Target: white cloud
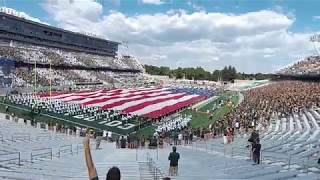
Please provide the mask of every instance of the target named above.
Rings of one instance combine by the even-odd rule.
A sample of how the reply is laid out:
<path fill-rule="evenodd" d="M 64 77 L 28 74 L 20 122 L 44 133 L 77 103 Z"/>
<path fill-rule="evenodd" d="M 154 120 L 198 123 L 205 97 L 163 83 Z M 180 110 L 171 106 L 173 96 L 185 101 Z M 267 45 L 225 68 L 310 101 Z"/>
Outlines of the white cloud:
<path fill-rule="evenodd" d="M 316 20 L 320 20 L 320 16 L 313 16 L 313 19 Z"/>
<path fill-rule="evenodd" d="M 35 18 L 24 12 L 21 12 L 17 11 L 14 9 L 6 7 L 1 7 L 1 11 L 7 13 L 7 14 L 11 14 L 17 16 L 33 21 L 44 24 L 47 24 L 48 26 L 48 23 L 44 22 L 37 18 Z"/>
<path fill-rule="evenodd" d="M 240 14 L 234 14 L 207 12 L 200 12 L 188 13 L 184 11 L 174 11 L 152 14 L 141 14 L 129 16 L 119 12 L 111 12 L 108 14 L 103 14 L 101 5 L 92 1 L 87 0 L 83 0 L 77 5 L 67 5 L 64 0 L 55 0 L 55 3 L 47 2 L 42 6 L 48 11 L 61 27 L 71 30 L 78 31 L 85 31 L 100 35 L 106 38 L 117 41 L 127 41 L 129 44 L 129 52 L 139 57 L 141 62 L 156 65 L 166 65 L 171 67 L 184 66 L 201 66 L 209 70 L 213 70 L 228 65 L 236 66 L 237 70 L 248 72 L 270 72 L 293 61 L 288 57 L 292 54 L 310 54 L 313 48 L 309 41 L 309 34 L 301 33 L 293 33 L 289 31 L 290 26 L 294 23 L 295 19 L 285 14 L 271 10 L 265 10 Z"/>
<path fill-rule="evenodd" d="M 163 1 L 159 0 L 141 0 L 141 3 L 147 4 L 160 5 L 164 3 Z"/>

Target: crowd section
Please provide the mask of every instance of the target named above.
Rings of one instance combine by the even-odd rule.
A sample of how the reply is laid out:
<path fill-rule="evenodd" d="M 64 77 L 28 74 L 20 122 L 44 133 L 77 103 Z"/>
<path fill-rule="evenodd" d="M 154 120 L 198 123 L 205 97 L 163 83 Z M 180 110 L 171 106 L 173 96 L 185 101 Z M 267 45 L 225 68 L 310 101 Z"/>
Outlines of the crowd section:
<path fill-rule="evenodd" d="M 31 63 L 35 62 L 55 65 L 59 65 L 63 64 L 73 66 L 77 65 L 91 67 L 106 67 L 116 69 L 130 69 L 139 70 L 143 71 L 143 67 L 136 58 L 130 56 L 112 57 L 98 55 L 85 53 L 81 52 L 75 52 L 67 51 L 60 49 L 51 48 L 36 46 L 15 43 L 13 46 L 0 46 L 0 57 L 1 57 L 24 62 Z"/>
<path fill-rule="evenodd" d="M 248 90 L 243 92 L 244 98 L 242 102 L 237 107 L 234 111 L 230 113 L 223 119 L 218 122 L 222 123 L 226 123 L 230 126 L 240 128 L 240 126 L 245 129 L 256 126 L 258 122 L 266 126 L 270 123 L 271 120 L 289 116 L 295 114 L 301 114 L 304 110 L 320 106 L 320 84 L 316 82 L 288 81 L 281 81 L 279 82 L 275 82 L 268 85 Z"/>
<path fill-rule="evenodd" d="M 310 56 L 286 68 L 280 70 L 279 73 L 285 75 L 319 75 L 320 73 L 320 56 Z"/>
<path fill-rule="evenodd" d="M 51 81 L 51 85 L 53 86 L 70 85 L 74 85 L 75 83 L 94 82 L 98 82 L 97 77 L 93 75 L 89 72 L 84 70 L 62 70 L 38 68 L 36 70 L 22 67 L 20 68 L 16 68 L 10 76 L 12 76 L 13 82 L 13 87 L 30 86 L 34 86 L 36 80 L 36 85 L 41 86 L 49 86 Z"/>
<path fill-rule="evenodd" d="M 0 46 L 0 58 L 3 58 L 28 63 L 49 64 L 54 65 L 77 66 L 95 68 L 103 68 L 122 69 L 139 70 L 143 72 L 143 67 L 137 59 L 130 56 L 112 57 L 89 54 L 81 52 L 72 52 L 59 49 L 28 45 L 16 43 L 14 45 Z M 12 80 L 12 87 L 25 87 L 37 85 L 42 86 L 62 86 L 66 85 L 68 86 L 83 83 L 93 83 L 114 86 L 115 83 L 119 87 L 131 87 L 140 82 L 145 82 L 144 79 L 140 73 L 120 72 L 93 71 L 47 68 L 36 67 L 32 65 L 32 67 L 18 67 L 12 70 L 10 76 Z"/>

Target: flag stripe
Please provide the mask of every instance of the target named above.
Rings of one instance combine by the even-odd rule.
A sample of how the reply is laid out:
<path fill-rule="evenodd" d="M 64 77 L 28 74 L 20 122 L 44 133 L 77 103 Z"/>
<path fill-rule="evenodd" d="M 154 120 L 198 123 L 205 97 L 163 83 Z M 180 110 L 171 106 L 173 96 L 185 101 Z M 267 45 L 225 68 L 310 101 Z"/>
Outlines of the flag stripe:
<path fill-rule="evenodd" d="M 138 97 L 142 97 L 147 94 L 152 95 L 159 95 L 168 92 L 154 92 L 148 93 L 150 92 L 143 92 L 145 93 L 135 94 L 125 94 L 117 96 L 112 96 L 108 98 L 106 98 L 99 100 L 95 100 L 88 102 L 84 103 L 84 105 L 91 106 L 96 106 L 101 107 L 106 105 L 109 104 L 119 101 L 124 100 L 128 100 L 133 99 Z"/>
<path fill-rule="evenodd" d="M 197 96 L 196 97 L 192 97 L 192 98 L 185 101 L 180 102 L 173 105 L 169 105 L 157 110 L 150 112 L 146 114 L 143 115 L 146 116 L 150 118 L 156 118 L 167 115 L 168 114 L 174 111 L 190 105 L 197 101 L 201 99 L 203 97 Z"/>
<path fill-rule="evenodd" d="M 143 104 L 148 103 L 153 103 L 157 101 L 159 102 L 162 101 L 168 100 L 174 98 L 178 96 L 181 96 L 185 94 L 186 93 L 168 93 L 167 95 L 155 96 L 156 97 L 150 96 L 144 98 L 140 98 L 139 100 L 130 101 L 126 101 L 125 103 L 120 104 L 116 106 L 103 107 L 106 108 L 111 108 L 117 110 L 122 110 L 126 109 L 130 107 L 134 107 L 134 106 Z"/>
<path fill-rule="evenodd" d="M 145 107 L 142 109 L 135 111 L 131 112 L 131 114 L 139 115 L 143 115 L 164 107 L 169 105 L 173 105 L 177 103 L 185 101 L 194 97 L 196 97 L 199 95 L 187 95 L 177 99 L 171 99 L 167 101 L 162 102 L 154 104 L 150 104 Z"/>
<path fill-rule="evenodd" d="M 167 101 L 171 99 L 178 99 L 184 96 L 185 95 L 186 95 L 184 92 L 183 94 L 179 94 L 171 96 L 171 97 L 159 98 L 151 101 L 147 101 L 133 106 L 131 106 L 125 109 L 123 109 L 123 112 L 127 113 L 131 113 L 132 112 L 137 111 L 146 107 L 150 105 L 156 104 L 158 103 Z"/>
<path fill-rule="evenodd" d="M 151 118 L 157 118 L 165 115 L 174 111 L 190 105 L 197 101 L 201 100 L 206 97 L 193 92 L 192 90 L 188 89 L 185 91 L 182 89 L 177 89 L 157 87 L 151 87 L 147 88 L 139 88 L 117 89 L 110 90 L 106 89 L 101 89 L 93 91 L 86 91 L 66 93 L 53 92 L 51 98 L 49 93 L 45 93 L 39 94 L 39 98 L 48 98 L 71 103 L 75 103 L 90 107 L 94 106 L 99 107 L 104 110 L 109 109 L 117 110 L 127 114 L 142 115 Z"/>

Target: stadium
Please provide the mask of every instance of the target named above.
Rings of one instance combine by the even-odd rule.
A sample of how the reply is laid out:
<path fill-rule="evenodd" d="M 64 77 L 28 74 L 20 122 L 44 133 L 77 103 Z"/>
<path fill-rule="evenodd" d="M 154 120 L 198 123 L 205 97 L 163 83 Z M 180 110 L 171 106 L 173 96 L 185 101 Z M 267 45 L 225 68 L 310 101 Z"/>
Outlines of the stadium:
<path fill-rule="evenodd" d="M 1 7 L 0 15 L 0 179 L 28 180 L 67 179 L 99 179 L 120 179 L 129 180 L 160 180 L 164 179 L 193 180 L 236 179 L 320 180 L 320 53 L 306 56 L 274 73 L 242 73 L 235 71 L 237 67 L 227 66 L 223 69 L 211 72 L 197 66 L 173 69 L 168 67 L 143 64 L 140 59 L 132 55 L 120 53 L 121 46 L 126 44 L 118 40 L 108 40 L 104 37 L 76 32 L 66 28 L 62 28 L 26 18 L 9 8 Z M 317 45 L 320 41 L 320 35 L 311 36 L 310 44 L 314 43 L 317 51 Z"/>

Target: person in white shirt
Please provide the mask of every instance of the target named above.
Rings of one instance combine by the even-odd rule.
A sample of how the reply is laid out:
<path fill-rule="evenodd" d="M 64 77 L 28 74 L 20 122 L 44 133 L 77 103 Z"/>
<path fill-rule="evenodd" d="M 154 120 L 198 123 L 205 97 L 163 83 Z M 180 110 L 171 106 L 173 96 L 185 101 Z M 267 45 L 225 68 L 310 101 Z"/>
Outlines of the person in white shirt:
<path fill-rule="evenodd" d="M 183 141 L 183 137 L 182 133 L 179 133 L 178 136 L 178 145 L 181 145 L 182 139 Z"/>

